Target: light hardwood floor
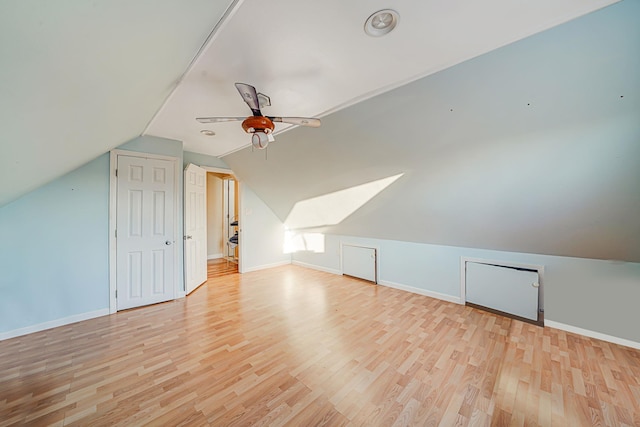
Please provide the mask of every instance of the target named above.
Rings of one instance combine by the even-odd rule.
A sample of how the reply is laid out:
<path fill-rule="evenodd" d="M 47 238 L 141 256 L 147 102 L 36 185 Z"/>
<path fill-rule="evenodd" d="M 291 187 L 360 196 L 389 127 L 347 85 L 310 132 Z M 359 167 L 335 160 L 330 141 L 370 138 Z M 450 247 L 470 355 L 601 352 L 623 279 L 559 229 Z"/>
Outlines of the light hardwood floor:
<path fill-rule="evenodd" d="M 0 426 L 19 425 L 197 425 L 242 426 L 256 425 L 327 426 L 457 425 L 640 426 L 640 351 L 552 329 L 527 324 L 482 311 L 352 279 L 293 266 L 285 266 L 263 271 L 214 277 L 186 299 L 128 311 L 0 342 Z"/>
<path fill-rule="evenodd" d="M 238 264 L 234 262 L 223 259 L 216 259 L 208 260 L 207 265 L 207 273 L 208 279 L 214 279 L 223 276 L 231 274 L 238 273 Z"/>

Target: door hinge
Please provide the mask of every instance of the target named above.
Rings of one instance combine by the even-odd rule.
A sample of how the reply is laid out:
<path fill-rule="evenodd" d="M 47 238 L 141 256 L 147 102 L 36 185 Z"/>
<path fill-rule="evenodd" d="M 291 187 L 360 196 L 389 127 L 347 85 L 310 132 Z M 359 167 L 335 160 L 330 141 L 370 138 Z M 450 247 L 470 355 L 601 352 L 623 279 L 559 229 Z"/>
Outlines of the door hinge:
<path fill-rule="evenodd" d="M 115 175 L 117 178 L 118 174 L 118 169 L 115 169 Z"/>
<path fill-rule="evenodd" d="M 118 292 L 119 291 L 115 290 L 115 297 L 117 300 L 117 296 Z"/>
<path fill-rule="evenodd" d="M 117 238 L 117 228 L 114 232 L 114 237 Z"/>

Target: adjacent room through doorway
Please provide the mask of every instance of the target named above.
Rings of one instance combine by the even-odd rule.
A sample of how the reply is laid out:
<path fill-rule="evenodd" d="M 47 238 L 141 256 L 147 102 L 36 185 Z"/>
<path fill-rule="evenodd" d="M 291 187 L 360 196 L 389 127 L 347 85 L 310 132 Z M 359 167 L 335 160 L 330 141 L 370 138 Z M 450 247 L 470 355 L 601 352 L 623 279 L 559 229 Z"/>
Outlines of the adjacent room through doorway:
<path fill-rule="evenodd" d="M 208 277 L 217 277 L 224 274 L 237 273 L 239 260 L 238 235 L 239 227 L 238 218 L 238 183 L 232 175 L 224 173 L 208 171 L 207 176 L 207 253 Z"/>

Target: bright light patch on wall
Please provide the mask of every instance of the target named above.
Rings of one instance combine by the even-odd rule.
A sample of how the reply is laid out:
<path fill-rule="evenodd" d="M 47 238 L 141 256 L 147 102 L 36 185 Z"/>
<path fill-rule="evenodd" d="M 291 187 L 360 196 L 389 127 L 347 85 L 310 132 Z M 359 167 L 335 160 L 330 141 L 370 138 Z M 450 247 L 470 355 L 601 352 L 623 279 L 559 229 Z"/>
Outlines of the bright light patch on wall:
<path fill-rule="evenodd" d="M 286 219 L 285 224 L 288 229 L 296 229 L 317 227 L 338 224 L 361 207 L 404 174 L 403 173 L 374 181 L 324 195 L 297 202 Z"/>
<path fill-rule="evenodd" d="M 310 233 L 298 232 L 290 230 L 285 230 L 284 247 L 284 252 L 285 254 L 303 251 L 318 253 L 324 253 L 325 249 L 325 236 L 321 233 Z"/>

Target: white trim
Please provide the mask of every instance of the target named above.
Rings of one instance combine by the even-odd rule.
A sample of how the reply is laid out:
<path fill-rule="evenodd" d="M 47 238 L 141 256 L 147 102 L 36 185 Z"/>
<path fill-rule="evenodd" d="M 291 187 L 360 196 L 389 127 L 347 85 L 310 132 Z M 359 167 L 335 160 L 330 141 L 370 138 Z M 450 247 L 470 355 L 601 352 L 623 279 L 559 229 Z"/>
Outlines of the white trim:
<path fill-rule="evenodd" d="M 207 257 L 208 260 L 210 260 L 222 258 L 224 257 L 224 254 L 222 253 L 218 253 L 216 254 L 209 254 Z"/>
<path fill-rule="evenodd" d="M 245 270 L 242 272 L 245 273 L 252 272 L 267 269 L 281 266 L 286 265 L 290 265 L 291 261 L 284 260 L 286 261 L 282 261 L 274 263 L 261 265 L 252 267 Z"/>
<path fill-rule="evenodd" d="M 342 272 L 339 270 L 308 263 L 303 262 L 294 260 L 291 263 L 291 264 L 299 266 L 306 268 L 312 269 L 325 272 L 332 274 L 338 275 L 342 275 Z"/>
<path fill-rule="evenodd" d="M 453 303 L 460 304 L 460 298 L 450 295 L 444 294 L 437 292 L 409 286 L 389 281 L 384 280 L 380 280 L 378 284 L 388 287 L 421 295 Z"/>
<path fill-rule="evenodd" d="M 119 150 L 112 150 L 110 153 L 110 165 L 109 206 L 109 289 L 109 313 L 114 314 L 117 310 L 117 302 L 116 297 L 117 283 L 116 279 L 117 271 L 116 259 L 117 257 L 115 231 L 116 229 L 117 203 L 117 179 L 116 175 L 117 157 Z"/>
<path fill-rule="evenodd" d="M 200 167 L 206 170 L 207 172 L 222 173 L 231 175 L 237 184 L 237 190 L 235 193 L 238 203 L 238 209 L 235 216 L 236 216 L 239 224 L 238 229 L 239 238 L 238 245 L 239 246 L 238 253 L 238 258 L 237 262 L 238 266 L 238 272 L 243 274 L 242 264 L 242 260 L 244 253 L 243 236 L 241 226 L 243 220 L 243 216 L 241 207 L 242 203 L 242 184 L 238 179 L 232 169 L 217 167 L 198 165 Z M 227 197 L 226 196 L 222 198 L 224 199 L 223 211 L 226 212 Z M 228 223 L 225 222 L 225 236 L 228 232 Z M 228 191 L 225 187 L 224 192 Z M 229 237 L 227 235 L 227 243 Z M 221 257 L 225 257 L 224 253 Z"/>
<path fill-rule="evenodd" d="M 197 165 L 202 168 L 208 172 L 225 174 L 233 176 L 235 180 L 235 176 L 232 170 L 227 168 L 213 167 L 209 166 Z"/>
<path fill-rule="evenodd" d="M 117 179 L 116 174 L 117 156 L 121 155 L 125 156 L 134 157 L 147 158 L 170 161 L 174 163 L 174 234 L 177 248 L 178 242 L 182 242 L 183 234 L 180 230 L 179 223 L 179 212 L 183 202 L 183 196 L 180 190 L 180 180 L 182 177 L 182 168 L 181 159 L 177 157 L 125 150 L 115 149 L 110 152 L 110 176 L 109 199 L 109 313 L 113 314 L 117 312 L 117 303 L 116 296 L 117 284 L 116 279 L 117 271 L 116 258 L 117 254 L 115 233 L 116 229 L 117 201 Z M 174 300 L 185 295 L 184 283 L 181 279 L 183 269 L 180 260 L 178 250 L 174 250 Z"/>
<path fill-rule="evenodd" d="M 544 311 L 544 266 L 542 265 L 527 264 L 501 260 L 494 260 L 462 256 L 460 259 L 460 275 L 461 279 L 459 303 L 464 305 L 466 302 L 466 263 L 469 262 L 502 266 L 528 269 L 537 271 L 538 275 L 539 291 L 539 297 L 538 308 Z"/>
<path fill-rule="evenodd" d="M 617 337 L 569 325 L 549 320 L 545 320 L 545 327 L 549 327 L 585 336 L 586 337 L 597 339 L 608 342 L 637 349 L 640 349 L 640 342 L 636 342 L 622 338 Z"/>
<path fill-rule="evenodd" d="M 108 308 L 104 308 L 99 310 L 78 314 L 33 325 L 13 330 L 0 333 L 0 341 L 37 332 L 86 320 L 111 314 Z"/>
<path fill-rule="evenodd" d="M 231 224 L 234 220 L 238 221 L 238 225 L 234 230 L 240 230 L 239 213 L 235 211 L 235 207 L 240 204 L 235 202 L 235 200 L 239 200 L 239 195 L 236 194 L 234 183 L 234 204 L 233 202 L 234 210 L 234 215 L 229 214 L 230 207 L 229 198 L 230 192 L 229 190 L 231 181 L 237 182 L 237 178 L 233 177 L 231 178 L 222 178 L 222 190 L 223 195 L 222 206 L 223 226 L 222 230 L 223 234 L 224 242 L 223 241 L 224 251 L 223 256 L 234 261 L 235 261 L 235 248 L 237 245 L 230 243 L 231 233 Z M 229 254 L 233 248 L 233 254 Z M 238 259 L 240 254 L 238 249 Z"/>
<path fill-rule="evenodd" d="M 340 273 L 338 274 L 344 275 L 343 270 L 344 270 L 343 265 L 343 246 L 350 246 L 362 248 L 375 250 L 375 279 L 374 283 L 378 284 L 380 275 L 379 272 L 379 267 L 380 247 L 376 245 L 367 245 L 363 244 L 351 243 L 347 241 L 342 241 L 341 239 L 340 244 Z"/>
<path fill-rule="evenodd" d="M 240 274 L 251 271 L 255 271 L 255 268 L 250 270 L 244 270 L 244 265 L 243 261 L 245 256 L 244 233 L 242 227 L 244 223 L 243 200 L 243 192 L 244 184 L 240 181 L 236 179 L 237 187 L 236 195 L 238 208 L 236 214 L 238 222 L 238 258 L 237 262 L 238 266 L 238 271 Z M 256 268 L 261 269 L 260 266 Z"/>
<path fill-rule="evenodd" d="M 249 143 L 232 149 L 231 150 L 221 154 L 216 157 L 221 158 L 233 154 L 246 148 L 251 147 L 251 143 Z M 278 133 L 274 132 L 274 136 L 275 135 Z M 317 117 L 317 115 L 314 115 L 314 117 Z"/>
<path fill-rule="evenodd" d="M 180 77 L 175 83 L 173 88 L 160 107 L 146 125 L 142 135 L 149 135 L 149 129 L 157 118 L 165 109 L 169 102 L 175 95 L 182 81 L 184 80 L 191 70 L 198 62 L 203 60 L 204 56 L 202 53 L 207 50 L 211 43 L 216 39 L 218 35 L 231 19 L 231 18 L 237 11 L 244 0 L 232 0 L 231 2 L 215 25 L 205 41 L 192 58 L 189 64 Z"/>

